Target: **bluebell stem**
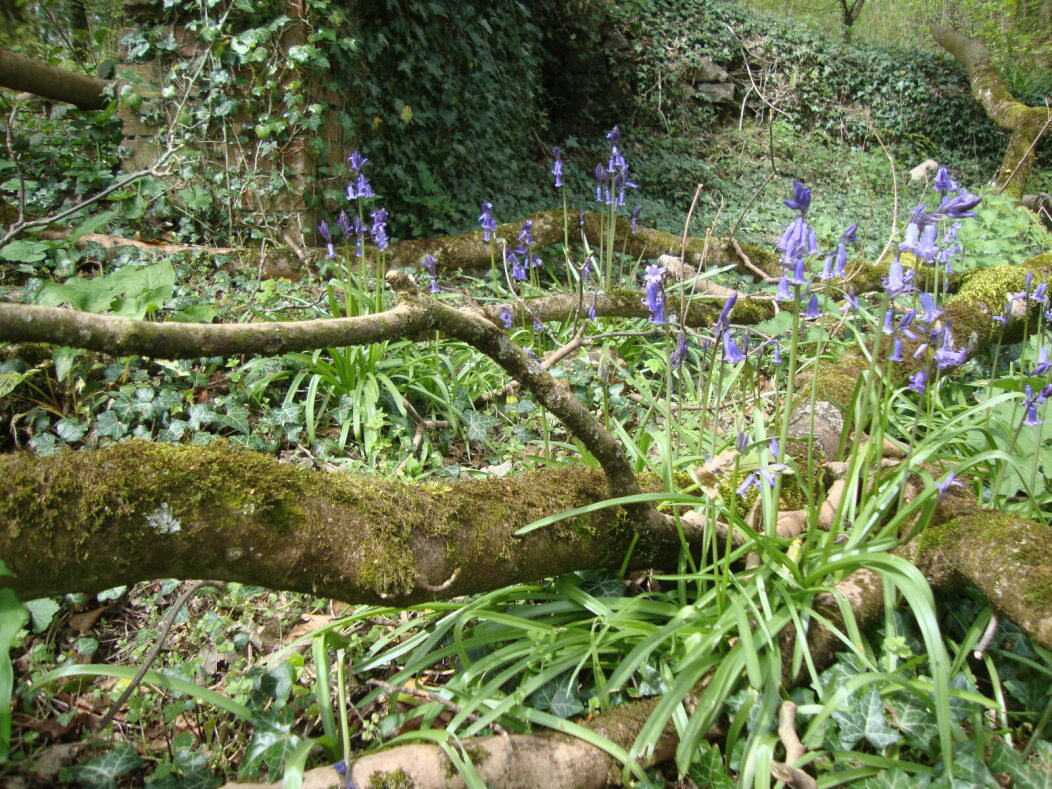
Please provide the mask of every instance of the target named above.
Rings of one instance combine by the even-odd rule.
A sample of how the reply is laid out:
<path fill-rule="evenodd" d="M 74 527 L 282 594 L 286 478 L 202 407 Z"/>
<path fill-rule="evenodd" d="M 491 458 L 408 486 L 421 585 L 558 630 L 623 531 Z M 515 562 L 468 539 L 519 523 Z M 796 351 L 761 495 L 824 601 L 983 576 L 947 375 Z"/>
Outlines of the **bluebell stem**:
<path fill-rule="evenodd" d="M 909 388 L 919 393 L 923 394 L 926 389 L 927 374 L 924 370 L 919 370 L 909 377 Z"/>
<path fill-rule="evenodd" d="M 382 208 L 371 213 L 372 225 L 370 232 L 376 246 L 381 252 L 386 250 L 388 246 L 388 237 L 386 231 L 386 222 L 388 218 L 388 214 L 386 210 Z"/>
<path fill-rule="evenodd" d="M 1029 376 L 1035 376 L 1044 375 L 1052 369 L 1052 362 L 1049 358 L 1049 346 L 1043 344 L 1039 352 L 1038 361 L 1035 367 L 1030 371 Z"/>
<path fill-rule="evenodd" d="M 665 267 L 658 265 L 647 265 L 644 276 L 645 296 L 643 303 L 649 310 L 651 314 L 650 321 L 659 325 L 667 323 L 665 311 L 665 296 L 663 286 Z"/>
<path fill-rule="evenodd" d="M 336 256 L 329 229 L 326 220 L 319 223 L 317 228 L 319 233 L 322 237 L 326 244 L 327 250 L 327 258 L 335 258 Z"/>
<path fill-rule="evenodd" d="M 634 235 L 638 230 L 638 221 L 641 211 L 642 205 L 636 205 L 632 210 L 630 217 L 631 227 L 631 231 Z"/>
<path fill-rule="evenodd" d="M 914 272 L 911 270 L 904 271 L 900 260 L 897 256 L 889 266 L 889 271 L 888 276 L 881 279 L 885 290 L 891 300 L 894 300 L 902 295 L 913 292 L 913 276 Z"/>
<path fill-rule="evenodd" d="M 741 351 L 729 331 L 723 334 L 723 342 L 724 348 L 723 361 L 734 364 L 745 361 L 746 357 Z"/>
<path fill-rule="evenodd" d="M 483 231 L 483 240 L 487 242 L 491 240 L 492 234 L 497 230 L 497 223 L 492 213 L 493 205 L 491 202 L 482 202 L 480 206 L 481 210 L 478 221 Z"/>
<path fill-rule="evenodd" d="M 818 298 L 816 294 L 811 294 L 808 304 L 803 314 L 804 320 L 816 320 L 821 316 L 822 312 L 819 303 Z"/>
<path fill-rule="evenodd" d="M 499 318 L 506 329 L 512 328 L 513 320 L 512 314 L 509 307 L 506 305 L 502 305 L 499 311 Z"/>
<path fill-rule="evenodd" d="M 552 148 L 553 162 L 551 173 L 554 177 L 554 184 L 555 188 L 561 188 L 564 186 L 563 179 L 563 162 L 561 158 L 561 152 L 558 146 Z"/>
<path fill-rule="evenodd" d="M 945 166 L 940 166 L 934 180 L 934 189 L 944 194 L 951 192 L 955 193 L 961 190 L 958 182 L 950 177 L 948 170 Z"/>
<path fill-rule="evenodd" d="M 935 486 L 939 491 L 939 499 L 945 498 L 951 488 L 956 487 L 964 487 L 963 483 L 957 481 L 955 472 L 950 472 L 942 482 L 934 482 Z"/>
<path fill-rule="evenodd" d="M 685 359 L 687 354 L 687 342 L 685 332 L 681 329 L 678 333 L 676 347 L 670 357 L 671 367 L 674 370 L 679 368 Z"/>

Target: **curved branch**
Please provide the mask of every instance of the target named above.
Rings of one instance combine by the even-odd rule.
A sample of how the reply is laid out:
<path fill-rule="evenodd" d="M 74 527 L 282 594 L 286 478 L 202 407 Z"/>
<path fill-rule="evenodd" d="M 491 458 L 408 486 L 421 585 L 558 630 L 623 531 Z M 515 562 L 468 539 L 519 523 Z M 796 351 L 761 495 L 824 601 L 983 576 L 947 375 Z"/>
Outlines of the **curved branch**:
<path fill-rule="evenodd" d="M 984 44 L 978 40 L 967 38 L 950 28 L 935 24 L 931 29 L 933 37 L 967 70 L 973 96 L 980 104 L 990 119 L 1011 133 L 1002 164 L 993 182 L 1007 193 L 1018 199 L 1022 197 L 1030 171 L 1034 163 L 1037 143 L 1046 129 L 1052 116 L 1047 108 L 1031 107 L 1016 100 L 993 64 Z"/>
<path fill-rule="evenodd" d="M 105 95 L 107 82 L 41 63 L 6 50 L 0 50 L 0 87 L 26 92 L 56 101 L 71 103 L 82 109 L 95 110 L 104 109 L 109 100 Z"/>

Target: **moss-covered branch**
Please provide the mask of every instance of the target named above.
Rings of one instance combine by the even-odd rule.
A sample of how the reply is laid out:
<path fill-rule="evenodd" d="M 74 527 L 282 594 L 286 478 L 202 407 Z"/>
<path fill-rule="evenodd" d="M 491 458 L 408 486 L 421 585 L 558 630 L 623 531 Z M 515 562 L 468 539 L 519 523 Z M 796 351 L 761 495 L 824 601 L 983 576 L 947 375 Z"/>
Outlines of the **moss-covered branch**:
<path fill-rule="evenodd" d="M 561 522 L 519 537 L 513 532 L 530 521 L 607 498 L 603 475 L 579 467 L 510 477 L 443 484 L 416 484 L 305 471 L 220 441 L 201 448 L 133 441 L 94 451 L 68 452 L 45 459 L 24 453 L 0 456 L 0 556 L 16 575 L 0 577 L 0 586 L 11 586 L 23 600 L 75 591 L 92 592 L 150 578 L 211 578 L 304 592 L 349 601 L 400 605 L 490 590 L 578 569 L 620 566 L 633 538 L 632 523 L 623 510 L 607 509 Z M 634 566 L 673 566 L 680 546 L 674 530 L 645 535 L 633 551 Z M 439 594 L 433 591 L 455 575 Z"/>
<path fill-rule="evenodd" d="M 1047 108 L 1027 106 L 1016 100 L 993 64 L 982 41 L 967 38 L 948 27 L 934 25 L 931 34 L 967 71 L 973 95 L 991 120 L 1011 133 L 1001 167 L 993 181 L 1008 194 L 1018 199 L 1024 194 L 1026 183 L 1035 160 L 1035 151 L 1041 135 L 1047 130 L 1051 118 Z"/>

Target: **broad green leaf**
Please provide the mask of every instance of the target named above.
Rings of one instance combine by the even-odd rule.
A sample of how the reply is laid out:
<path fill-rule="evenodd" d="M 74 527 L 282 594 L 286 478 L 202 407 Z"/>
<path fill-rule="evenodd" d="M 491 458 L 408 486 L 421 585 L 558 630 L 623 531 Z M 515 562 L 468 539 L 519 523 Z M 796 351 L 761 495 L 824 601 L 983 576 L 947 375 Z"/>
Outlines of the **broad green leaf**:
<path fill-rule="evenodd" d="M 46 256 L 49 246 L 44 243 L 26 240 L 15 240 L 0 248 L 0 259 L 12 262 L 31 263 L 42 261 Z"/>
<path fill-rule="evenodd" d="M 69 242 L 74 242 L 82 236 L 91 233 L 95 233 L 120 214 L 120 210 L 110 210 L 90 217 L 73 230 L 68 238 Z"/>
<path fill-rule="evenodd" d="M 888 700 L 888 706 L 892 715 L 893 725 L 903 733 L 909 742 L 923 749 L 929 748 L 933 738 L 937 735 L 938 729 L 935 717 L 916 696 L 908 693 L 897 693 Z"/>
<path fill-rule="evenodd" d="M 73 766 L 71 770 L 80 786 L 86 789 L 117 789 L 118 779 L 138 768 L 143 762 L 133 745 L 126 743 L 118 743 L 114 747 L 83 765 Z"/>
<path fill-rule="evenodd" d="M 28 378 L 33 375 L 39 372 L 39 369 L 35 368 L 22 373 L 12 371 L 0 373 L 0 399 L 5 398 Z"/>
<path fill-rule="evenodd" d="M 898 768 L 890 770 L 884 770 L 877 776 L 872 776 L 860 782 L 851 785 L 860 789 L 925 789 L 930 783 L 930 779 L 926 776 L 911 775 Z"/>
<path fill-rule="evenodd" d="M 60 604 L 53 599 L 49 598 L 40 598 L 40 599 L 28 601 L 24 605 L 31 619 L 31 623 L 33 631 L 39 633 L 46 629 L 51 623 L 55 615 L 60 609 Z"/>
<path fill-rule="evenodd" d="M 197 304 L 185 308 L 174 313 L 170 316 L 170 320 L 176 322 L 211 323 L 219 312 L 211 305 Z"/>

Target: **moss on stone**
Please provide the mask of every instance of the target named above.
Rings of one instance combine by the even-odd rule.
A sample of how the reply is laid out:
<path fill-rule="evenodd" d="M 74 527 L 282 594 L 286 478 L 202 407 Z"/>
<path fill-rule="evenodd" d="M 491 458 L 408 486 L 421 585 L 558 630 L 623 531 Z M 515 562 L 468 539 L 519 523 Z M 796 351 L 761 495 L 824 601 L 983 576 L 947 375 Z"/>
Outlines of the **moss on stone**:
<path fill-rule="evenodd" d="M 413 789 L 415 784 L 410 775 L 400 768 L 395 770 L 374 772 L 370 777 L 367 786 L 371 789 Z"/>

